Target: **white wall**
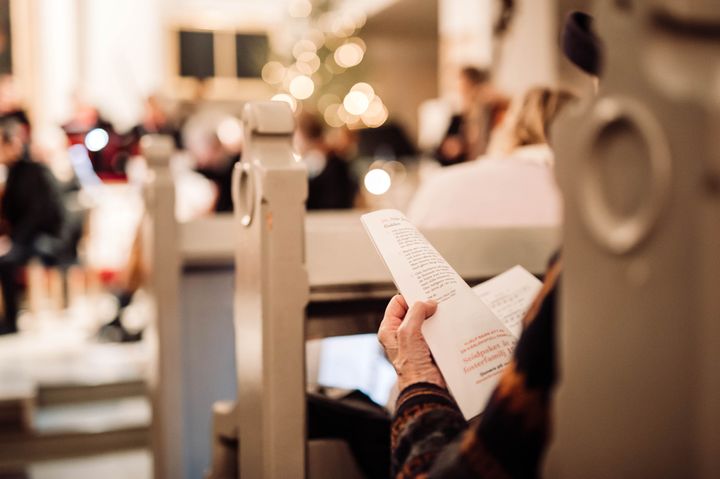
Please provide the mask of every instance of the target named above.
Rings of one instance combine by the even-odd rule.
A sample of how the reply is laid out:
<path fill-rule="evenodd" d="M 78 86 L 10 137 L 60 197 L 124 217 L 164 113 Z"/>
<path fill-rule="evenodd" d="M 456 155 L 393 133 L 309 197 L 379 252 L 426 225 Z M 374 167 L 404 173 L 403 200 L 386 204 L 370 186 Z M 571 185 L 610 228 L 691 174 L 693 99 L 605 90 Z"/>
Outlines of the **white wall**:
<path fill-rule="evenodd" d="M 80 19 L 82 23 L 79 38 L 83 77 L 80 82 L 88 100 L 95 104 L 122 129 L 132 126 L 136 122 L 142 111 L 142 98 L 159 89 L 164 82 L 164 31 L 160 0 L 84 0 L 84 9 Z"/>
<path fill-rule="evenodd" d="M 529 87 L 540 84 L 554 86 L 557 80 L 557 57 L 559 53 L 559 33 L 556 16 L 556 0 L 517 0 L 515 18 L 499 52 L 494 74 L 497 85 L 511 94 L 520 94 Z"/>
<path fill-rule="evenodd" d="M 471 65 L 482 68 L 489 68 L 492 62 L 492 26 L 491 13 L 493 0 L 438 0 L 438 29 L 440 41 L 439 62 L 440 67 L 438 72 L 441 96 L 453 96 L 457 87 L 457 75 L 460 69 L 467 65 Z"/>

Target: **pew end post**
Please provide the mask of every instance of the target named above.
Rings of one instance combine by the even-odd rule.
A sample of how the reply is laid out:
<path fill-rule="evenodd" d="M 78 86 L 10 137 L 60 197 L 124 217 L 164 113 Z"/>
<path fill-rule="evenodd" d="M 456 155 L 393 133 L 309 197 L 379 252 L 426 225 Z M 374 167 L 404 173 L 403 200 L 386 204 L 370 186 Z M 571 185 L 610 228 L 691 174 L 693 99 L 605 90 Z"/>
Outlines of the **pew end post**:
<path fill-rule="evenodd" d="M 158 479 L 181 479 L 185 477 L 185 466 L 183 418 L 183 391 L 180 367 L 182 363 L 182 333 L 180 323 L 177 319 L 179 314 L 178 298 L 180 265 L 178 230 L 175 214 L 175 188 L 170 168 L 170 160 L 174 150 L 172 137 L 160 135 L 146 135 L 141 142 L 141 150 L 151 172 L 144 188 L 143 194 L 147 211 L 142 225 L 144 261 L 149 270 L 148 287 L 153 299 L 153 316 L 149 329 L 152 351 L 152 358 L 148 379 L 152 410 L 151 438 L 153 455 L 153 478 Z"/>
<path fill-rule="evenodd" d="M 236 245 L 235 331 L 238 386 L 237 420 L 239 441 L 238 463 L 240 476 L 257 478 L 304 477 L 306 465 L 306 429 L 304 337 L 305 308 L 309 298 L 309 284 L 304 262 L 304 242 L 305 201 L 307 194 L 307 176 L 305 167 L 293 154 L 291 142 L 295 121 L 287 104 L 279 102 L 258 102 L 246 105 L 243 117 L 246 138 L 244 158 L 235 167 L 233 182 L 237 240 Z"/>

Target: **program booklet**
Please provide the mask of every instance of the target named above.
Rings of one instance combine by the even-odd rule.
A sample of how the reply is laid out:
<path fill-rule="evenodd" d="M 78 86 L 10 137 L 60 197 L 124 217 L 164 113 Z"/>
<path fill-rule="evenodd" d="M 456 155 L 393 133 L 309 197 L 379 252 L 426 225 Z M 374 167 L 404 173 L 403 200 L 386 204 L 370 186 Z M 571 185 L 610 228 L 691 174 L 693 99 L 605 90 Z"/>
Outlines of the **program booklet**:
<path fill-rule="evenodd" d="M 362 222 L 389 270 L 398 289 L 409 305 L 419 301 L 435 300 L 438 304 L 437 312 L 423 324 L 423 335 L 450 391 L 466 419 L 471 419 L 482 412 L 504 368 L 511 360 L 515 345 L 522 329 L 522 320 L 542 286 L 541 282 L 521 266 L 516 266 L 474 288 L 470 287 L 405 216 L 400 211 L 385 209 L 362 215 Z"/>

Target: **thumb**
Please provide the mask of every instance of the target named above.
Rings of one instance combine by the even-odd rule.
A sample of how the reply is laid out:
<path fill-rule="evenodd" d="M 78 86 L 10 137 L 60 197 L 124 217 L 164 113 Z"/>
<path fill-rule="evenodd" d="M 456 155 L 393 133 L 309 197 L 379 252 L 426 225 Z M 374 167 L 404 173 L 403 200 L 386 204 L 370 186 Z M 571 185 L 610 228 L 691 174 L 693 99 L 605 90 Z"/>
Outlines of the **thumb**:
<path fill-rule="evenodd" d="M 437 303 L 433 301 L 429 301 L 425 302 L 417 302 L 410 308 L 401 325 L 400 328 L 404 330 L 408 335 L 420 331 L 424 321 L 435 313 L 437 309 Z"/>

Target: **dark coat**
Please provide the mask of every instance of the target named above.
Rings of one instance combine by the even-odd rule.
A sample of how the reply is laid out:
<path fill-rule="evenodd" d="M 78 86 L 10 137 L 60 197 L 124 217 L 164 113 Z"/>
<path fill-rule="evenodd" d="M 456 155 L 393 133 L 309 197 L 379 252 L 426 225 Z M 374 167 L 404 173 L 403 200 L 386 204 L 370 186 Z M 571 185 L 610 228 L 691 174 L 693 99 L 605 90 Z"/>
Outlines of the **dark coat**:
<path fill-rule="evenodd" d="M 2 199 L 0 216 L 9 228 L 9 235 L 14 243 L 29 245 L 42 235 L 57 236 L 61 234 L 64 218 L 64 208 L 58 185 L 53 175 L 46 166 L 31 160 L 26 156 L 9 167 L 5 189 Z"/>

